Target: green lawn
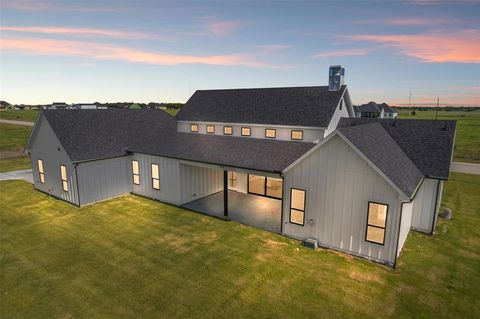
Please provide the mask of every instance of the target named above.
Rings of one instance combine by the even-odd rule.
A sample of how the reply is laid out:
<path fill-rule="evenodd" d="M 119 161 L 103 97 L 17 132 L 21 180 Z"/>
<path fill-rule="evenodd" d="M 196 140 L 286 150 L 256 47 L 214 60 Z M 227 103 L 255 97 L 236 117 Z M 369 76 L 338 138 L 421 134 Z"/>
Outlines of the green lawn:
<path fill-rule="evenodd" d="M 4 119 L 22 121 L 26 121 L 33 122 L 36 120 L 38 112 L 37 110 L 4 110 L 0 111 L 0 119 Z"/>
<path fill-rule="evenodd" d="M 465 162 L 480 163 L 480 111 L 466 112 L 454 111 L 450 112 L 444 111 L 438 111 L 438 120 L 451 120 L 449 119 L 457 120 L 456 136 L 454 156 L 455 161 Z M 401 109 L 399 115 L 400 118 L 424 119 L 435 119 L 435 110 L 423 111 L 417 111 L 415 116 L 408 116 L 408 110 Z"/>
<path fill-rule="evenodd" d="M 443 205 L 453 208 L 454 218 L 449 222 L 440 222 L 434 237 L 411 232 L 396 270 L 328 250 L 314 251 L 303 247 L 296 241 L 254 228 L 205 216 L 136 196 L 130 195 L 89 206 L 80 209 L 33 190 L 31 185 L 21 181 L 0 182 L 0 310 L 4 318 L 182 318 L 186 317 L 207 318 L 311 318 L 315 317 L 336 318 L 394 317 L 473 318 L 480 316 L 480 192 L 480 176 L 451 174 L 451 180 L 446 184 Z"/>
<path fill-rule="evenodd" d="M 31 162 L 29 157 L 27 156 L 23 156 L 23 157 L 8 159 L 1 159 L 0 162 L 0 173 L 5 172 L 20 170 L 28 169 L 31 168 Z"/>
<path fill-rule="evenodd" d="M 22 151 L 28 140 L 29 135 L 32 127 L 18 125 L 6 124 L 0 124 L 0 151 Z"/>
<path fill-rule="evenodd" d="M 169 109 L 164 110 L 164 111 L 173 116 L 174 116 L 178 113 L 179 109 L 167 108 Z"/>

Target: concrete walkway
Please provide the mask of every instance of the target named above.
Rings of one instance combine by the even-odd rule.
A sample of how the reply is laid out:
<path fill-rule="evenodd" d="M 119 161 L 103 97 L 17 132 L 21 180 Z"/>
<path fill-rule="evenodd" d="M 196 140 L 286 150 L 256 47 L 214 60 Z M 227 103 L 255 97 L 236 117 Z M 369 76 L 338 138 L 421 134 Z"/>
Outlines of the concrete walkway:
<path fill-rule="evenodd" d="M 454 172 L 470 174 L 480 175 L 480 164 L 467 163 L 457 162 L 452 162 L 450 167 L 450 171 Z"/>
<path fill-rule="evenodd" d="M 10 120 L 0 119 L 0 124 L 8 124 L 19 125 L 28 126 L 32 127 L 34 124 L 34 122 L 18 121 L 14 120 Z"/>
<path fill-rule="evenodd" d="M 0 173 L 0 181 L 11 180 L 24 180 L 28 182 L 33 184 L 33 181 L 32 170 L 30 169 L 26 170 L 12 171 L 10 172 Z"/>

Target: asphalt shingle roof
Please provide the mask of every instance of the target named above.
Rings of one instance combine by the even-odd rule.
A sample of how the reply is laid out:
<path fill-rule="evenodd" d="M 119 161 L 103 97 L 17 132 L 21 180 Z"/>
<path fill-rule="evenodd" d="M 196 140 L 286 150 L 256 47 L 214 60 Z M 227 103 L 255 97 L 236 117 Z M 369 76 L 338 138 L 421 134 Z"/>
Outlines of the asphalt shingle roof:
<path fill-rule="evenodd" d="M 310 143 L 235 137 L 177 132 L 174 118 L 161 110 L 151 109 L 137 110 L 119 109 L 111 110 L 69 110 L 41 111 L 55 133 L 71 160 L 75 162 L 126 155 L 128 151 L 195 161 L 273 172 L 280 172 L 316 144 Z"/>
<path fill-rule="evenodd" d="M 412 197 L 417 186 L 424 176 L 416 166 L 387 132 L 379 122 L 364 125 L 343 127 L 338 130 L 343 135 L 356 147 L 396 185 L 408 196 Z"/>
<path fill-rule="evenodd" d="M 424 176 L 433 178 L 448 179 L 455 135 L 456 121 L 452 120 L 427 120 L 393 119 L 346 118 L 342 118 L 338 125 L 338 129 L 374 123 L 379 123 L 401 149 L 411 160 Z M 395 169 L 392 165 L 392 170 Z"/>
<path fill-rule="evenodd" d="M 248 89 L 202 90 L 196 91 L 175 117 L 180 121 L 194 121 L 240 123 L 258 124 L 289 125 L 324 127 L 328 126 L 346 86 L 342 86 L 339 91 L 329 91 L 327 86 L 315 86 L 309 87 L 264 88 Z"/>

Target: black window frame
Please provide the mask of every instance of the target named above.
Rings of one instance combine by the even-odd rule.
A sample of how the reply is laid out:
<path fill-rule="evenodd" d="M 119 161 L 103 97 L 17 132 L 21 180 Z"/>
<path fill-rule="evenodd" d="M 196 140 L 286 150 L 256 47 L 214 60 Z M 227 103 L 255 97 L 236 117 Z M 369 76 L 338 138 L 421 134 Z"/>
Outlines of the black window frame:
<path fill-rule="evenodd" d="M 276 129 L 272 128 L 266 128 L 265 131 L 265 138 L 277 139 L 276 138 Z M 270 130 L 274 132 L 274 136 L 272 137 L 267 136 L 267 131 L 271 131 Z"/>
<path fill-rule="evenodd" d="M 270 178 L 280 179 L 281 178 L 269 177 L 271 176 L 266 176 L 251 174 L 247 174 L 247 194 L 251 194 L 253 195 L 265 197 L 279 200 L 283 200 L 283 187 L 284 187 L 282 178 L 282 193 L 281 197 L 278 197 L 267 195 L 267 179 Z M 250 191 L 250 182 L 249 184 L 250 179 L 249 177 L 250 175 L 263 177 L 264 179 L 264 193 L 262 194 L 251 192 Z"/>
<path fill-rule="evenodd" d="M 304 131 L 302 130 L 291 130 L 291 140 L 297 140 L 295 141 L 303 140 L 304 135 Z M 294 138 L 293 137 L 293 133 L 295 132 L 299 132 L 301 133 L 301 137 L 300 139 Z"/>
<path fill-rule="evenodd" d="M 152 189 L 155 190 L 160 191 L 160 165 L 156 163 L 151 163 L 151 175 Z M 153 167 L 154 165 L 157 166 L 158 178 L 154 178 L 153 175 Z M 157 180 L 158 182 L 158 188 L 155 188 L 154 185 L 154 181 Z"/>
<path fill-rule="evenodd" d="M 208 124 L 207 126 L 206 124 L 206 133 L 209 134 L 215 134 L 215 125 Z M 211 132 L 208 131 L 209 127 L 212 127 L 213 129 L 213 131 Z"/>
<path fill-rule="evenodd" d="M 132 177 L 132 181 L 134 185 L 140 185 L 140 172 L 139 161 L 137 160 L 131 160 Z M 138 173 L 136 174 L 134 173 L 133 168 L 133 162 L 135 162 L 137 163 Z M 135 183 L 135 176 L 138 176 L 138 183 Z"/>
<path fill-rule="evenodd" d="M 241 127 L 241 136 L 251 136 L 251 127 Z M 243 129 L 248 129 L 249 134 L 248 132 L 248 134 L 243 134 Z"/>
<path fill-rule="evenodd" d="M 375 244 L 383 246 L 385 245 L 386 231 L 388 219 L 389 206 L 387 203 L 383 203 L 374 201 L 368 201 L 367 208 L 367 215 L 365 231 L 365 240 L 366 242 Z M 385 221 L 385 227 L 375 226 L 377 225 L 372 225 L 368 223 L 370 211 L 369 209 L 371 203 L 381 205 L 383 205 L 387 207 Z M 371 227 L 382 229 L 384 230 L 383 241 L 382 243 L 377 242 L 366 239 L 368 238 L 368 229 L 369 225 Z"/>
<path fill-rule="evenodd" d="M 199 132 L 199 128 L 198 124 L 192 123 L 190 125 L 190 132 L 197 133 Z M 196 130 L 193 130 L 194 125 L 196 128 Z"/>
<path fill-rule="evenodd" d="M 231 126 L 223 126 L 223 134 L 226 135 L 232 135 L 233 133 L 233 127 Z M 226 128 L 230 128 L 231 132 L 230 133 L 226 133 Z"/>
<path fill-rule="evenodd" d="M 307 204 L 306 197 L 306 191 L 307 190 L 298 188 L 292 187 L 290 189 L 290 197 L 289 216 L 289 221 L 290 223 L 296 225 L 303 226 L 305 225 L 306 209 Z M 303 191 L 304 193 L 304 209 L 302 210 L 296 208 L 292 208 L 292 198 L 293 190 Z M 292 221 L 292 209 L 294 210 L 303 212 L 303 222 L 302 224 L 298 223 Z"/>

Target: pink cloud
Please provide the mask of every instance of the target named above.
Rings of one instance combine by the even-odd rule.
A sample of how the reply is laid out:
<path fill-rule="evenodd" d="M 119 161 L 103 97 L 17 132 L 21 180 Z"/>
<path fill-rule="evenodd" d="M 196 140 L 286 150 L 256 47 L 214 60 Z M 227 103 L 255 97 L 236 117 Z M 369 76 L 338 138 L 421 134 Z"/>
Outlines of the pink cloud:
<path fill-rule="evenodd" d="M 153 52 L 130 48 L 103 44 L 91 42 L 71 41 L 29 38 L 3 38 L 0 44 L 1 50 L 11 50 L 28 54 L 52 55 L 79 56 L 102 60 L 112 60 L 160 65 L 199 64 L 203 64 L 225 66 L 242 66 L 264 68 L 284 68 L 284 66 L 278 66 L 256 60 L 253 56 L 242 54 L 233 54 L 219 55 L 201 56 L 174 54 L 161 52 Z"/>
<path fill-rule="evenodd" d="M 477 30 L 464 30 L 459 32 L 430 33 L 406 35 L 358 35 L 350 36 L 349 38 L 356 41 L 363 41 L 380 43 L 398 50 L 401 54 L 418 59 L 424 62 L 439 63 L 451 62 L 462 63 L 480 63 L 480 32 Z"/>
<path fill-rule="evenodd" d="M 211 34 L 219 36 L 225 36 L 229 34 L 243 24 L 239 21 L 231 20 L 216 21 L 218 20 L 207 19 L 206 21 L 206 25 L 207 31 Z"/>
<path fill-rule="evenodd" d="M 118 8 L 103 6 L 96 6 L 74 5 L 70 4 L 68 5 L 57 3 L 50 1 L 39 1 L 19 0 L 14 1 L 2 2 L 2 8 L 9 9 L 21 11 L 63 11 L 86 12 L 115 12 L 122 11 Z"/>
<path fill-rule="evenodd" d="M 316 54 L 311 57 L 316 58 L 324 58 L 336 57 L 357 56 L 362 56 L 367 54 L 371 51 L 370 49 L 360 48 L 350 48 L 352 49 L 348 49 L 333 51 L 324 52 Z"/>
<path fill-rule="evenodd" d="M 58 27 L 39 26 L 29 27 L 5 26 L 0 26 L 0 30 L 4 31 L 8 31 L 28 33 L 56 34 L 67 35 L 87 36 L 96 37 L 107 37 L 125 39 L 147 39 L 156 38 L 157 36 L 141 32 L 123 31 L 102 29 L 84 28 Z"/>

